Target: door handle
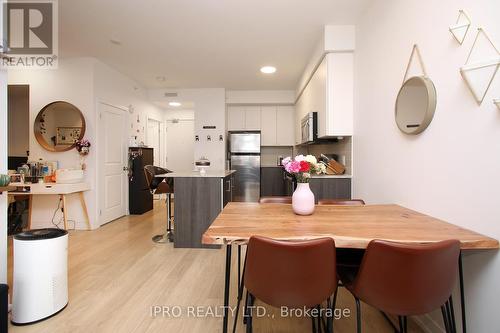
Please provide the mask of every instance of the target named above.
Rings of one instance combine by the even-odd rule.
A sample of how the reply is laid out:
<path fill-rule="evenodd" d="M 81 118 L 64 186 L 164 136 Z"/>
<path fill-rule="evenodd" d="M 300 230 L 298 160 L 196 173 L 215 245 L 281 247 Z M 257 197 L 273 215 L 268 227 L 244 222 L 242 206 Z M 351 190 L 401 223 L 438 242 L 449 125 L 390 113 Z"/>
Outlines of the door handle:
<path fill-rule="evenodd" d="M 123 171 L 128 171 L 131 169 L 129 167 L 125 166 L 123 166 Z"/>

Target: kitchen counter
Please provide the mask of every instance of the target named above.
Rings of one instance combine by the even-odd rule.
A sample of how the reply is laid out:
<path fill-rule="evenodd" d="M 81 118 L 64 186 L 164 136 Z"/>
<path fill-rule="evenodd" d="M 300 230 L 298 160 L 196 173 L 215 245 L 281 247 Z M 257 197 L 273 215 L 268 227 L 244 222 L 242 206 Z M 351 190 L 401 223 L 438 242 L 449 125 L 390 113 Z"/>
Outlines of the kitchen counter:
<path fill-rule="evenodd" d="M 165 178 L 195 178 L 199 177 L 208 178 L 224 178 L 236 172 L 235 170 L 212 171 L 208 170 L 205 175 L 201 175 L 200 172 L 196 171 L 185 171 L 175 172 L 164 174 L 159 174 L 154 177 Z"/>

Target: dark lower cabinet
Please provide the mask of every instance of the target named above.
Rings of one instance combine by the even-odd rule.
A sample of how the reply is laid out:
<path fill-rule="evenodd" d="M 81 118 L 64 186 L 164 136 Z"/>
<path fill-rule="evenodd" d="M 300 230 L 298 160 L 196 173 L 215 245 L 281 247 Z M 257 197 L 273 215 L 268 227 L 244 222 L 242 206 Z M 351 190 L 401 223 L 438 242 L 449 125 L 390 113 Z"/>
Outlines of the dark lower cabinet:
<path fill-rule="evenodd" d="M 292 179 L 286 176 L 284 169 L 280 167 L 261 167 L 261 197 L 266 196 L 292 196 L 294 189 L 294 185 Z M 315 196 L 316 202 L 321 199 L 351 199 L 351 178 L 339 178 L 320 177 L 310 179 L 310 187 Z"/>
<path fill-rule="evenodd" d="M 351 199 L 351 178 L 312 178 L 310 181 L 310 187 L 315 196 L 316 203 L 321 199 Z"/>
<path fill-rule="evenodd" d="M 285 174 L 284 169 L 280 167 L 261 167 L 261 197 L 268 196 L 282 196 L 291 195 L 289 187 Z"/>

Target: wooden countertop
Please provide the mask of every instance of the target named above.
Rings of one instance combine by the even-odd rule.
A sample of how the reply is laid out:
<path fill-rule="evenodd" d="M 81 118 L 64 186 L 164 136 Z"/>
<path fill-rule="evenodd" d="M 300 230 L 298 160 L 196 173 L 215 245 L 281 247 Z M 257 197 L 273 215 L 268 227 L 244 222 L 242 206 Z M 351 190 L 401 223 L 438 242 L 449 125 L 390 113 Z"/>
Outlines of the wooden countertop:
<path fill-rule="evenodd" d="M 303 240 L 327 237 L 335 238 L 336 246 L 340 248 L 365 248 L 372 239 L 380 239 L 408 243 L 417 243 L 434 242 L 449 239 L 457 239 L 461 241 L 463 249 L 499 249 L 499 244 L 497 240 L 397 205 L 336 206 L 317 206 L 313 215 L 309 216 L 300 216 L 293 213 L 291 205 L 278 204 L 238 203 L 233 202 L 228 204 L 204 234 L 201 241 L 205 244 L 215 244 L 246 243 L 251 236 L 257 235 L 284 240 Z"/>
<path fill-rule="evenodd" d="M 50 195 L 61 194 L 59 195 L 68 194 L 82 192 L 90 190 L 90 184 L 85 182 L 79 183 L 66 184 L 58 183 L 38 183 L 34 184 L 18 183 L 12 183 L 8 186 L 19 187 L 29 187 L 31 191 L 27 192 L 19 191 L 15 191 L 9 192 L 9 194 L 16 195 L 22 194 L 31 195 Z"/>

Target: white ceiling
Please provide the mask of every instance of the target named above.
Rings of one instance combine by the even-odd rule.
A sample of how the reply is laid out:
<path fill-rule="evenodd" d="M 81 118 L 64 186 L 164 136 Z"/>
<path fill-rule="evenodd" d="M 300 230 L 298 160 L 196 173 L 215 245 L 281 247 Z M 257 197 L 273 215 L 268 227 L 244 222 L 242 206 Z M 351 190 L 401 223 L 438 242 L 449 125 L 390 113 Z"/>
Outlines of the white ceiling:
<path fill-rule="evenodd" d="M 141 0 L 61 0 L 59 12 L 60 56 L 93 56 L 110 65 L 149 88 L 182 88 L 223 87 L 229 89 L 294 89 L 325 24 L 353 24 L 369 0 Z M 262 75 L 258 69 L 264 65 L 275 65 L 279 71 L 272 75 Z M 111 44 L 110 39 L 120 40 L 121 45 Z M 157 80 L 158 75 L 167 78 L 162 82 Z"/>

